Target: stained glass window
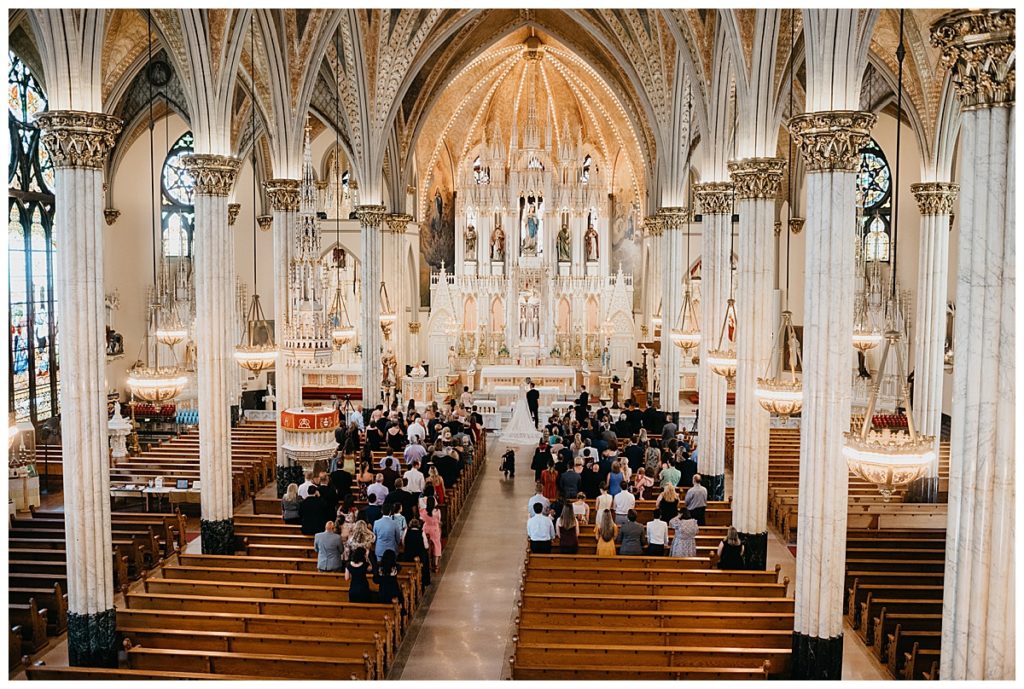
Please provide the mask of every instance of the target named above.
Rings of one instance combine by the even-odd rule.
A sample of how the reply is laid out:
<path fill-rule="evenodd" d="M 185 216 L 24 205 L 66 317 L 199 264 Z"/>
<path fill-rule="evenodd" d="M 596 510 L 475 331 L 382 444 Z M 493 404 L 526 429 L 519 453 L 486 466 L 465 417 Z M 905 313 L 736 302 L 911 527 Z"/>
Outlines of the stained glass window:
<path fill-rule="evenodd" d="M 890 168 L 883 152 L 875 140 L 871 139 L 867 145 L 860 150 L 860 165 L 857 182 L 857 206 L 862 209 L 862 222 L 860 228 L 865 260 L 888 262 L 889 258 L 891 223 L 891 191 L 892 180 Z"/>
<path fill-rule="evenodd" d="M 14 53 L 9 53 L 9 128 L 11 147 L 9 170 L 8 256 L 9 316 L 9 410 L 15 412 L 16 421 L 43 422 L 58 413 L 59 373 L 56 339 L 58 311 L 53 284 L 53 275 L 56 247 L 53 231 L 54 195 L 54 173 L 51 160 L 40 139 L 40 132 L 34 121 L 34 116 L 47 110 L 47 100 L 38 82 L 24 63 Z"/>
<path fill-rule="evenodd" d="M 195 183 L 193 176 L 182 164 L 182 157 L 193 153 L 193 136 L 191 132 L 186 132 L 171 147 L 166 157 L 161 176 L 162 198 L 162 218 L 163 254 L 168 257 L 192 256 L 194 221 L 194 204 L 193 200 Z"/>

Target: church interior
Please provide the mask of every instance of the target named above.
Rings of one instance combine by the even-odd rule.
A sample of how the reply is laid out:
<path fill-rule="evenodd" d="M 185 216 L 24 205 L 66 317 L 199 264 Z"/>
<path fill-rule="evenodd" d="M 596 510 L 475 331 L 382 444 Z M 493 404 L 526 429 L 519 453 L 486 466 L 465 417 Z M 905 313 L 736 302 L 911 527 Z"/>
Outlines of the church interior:
<path fill-rule="evenodd" d="M 1013 680 L 1015 676 L 1015 10 L 894 8 L 356 9 L 124 8 L 8 9 L 9 147 L 8 317 L 9 677 L 14 680 L 837 680 Z"/>

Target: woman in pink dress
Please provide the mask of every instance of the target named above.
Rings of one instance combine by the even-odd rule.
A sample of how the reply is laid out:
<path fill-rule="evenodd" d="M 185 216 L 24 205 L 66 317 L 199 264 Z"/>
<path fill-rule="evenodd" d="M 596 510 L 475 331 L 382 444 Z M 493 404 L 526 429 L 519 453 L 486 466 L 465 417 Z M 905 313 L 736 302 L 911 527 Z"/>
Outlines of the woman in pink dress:
<path fill-rule="evenodd" d="M 419 509 L 419 517 L 423 524 L 423 533 L 427 538 L 432 561 L 433 571 L 437 573 L 442 552 L 441 531 L 441 512 L 437 507 L 436 500 L 432 496 L 427 498 L 426 509 Z"/>

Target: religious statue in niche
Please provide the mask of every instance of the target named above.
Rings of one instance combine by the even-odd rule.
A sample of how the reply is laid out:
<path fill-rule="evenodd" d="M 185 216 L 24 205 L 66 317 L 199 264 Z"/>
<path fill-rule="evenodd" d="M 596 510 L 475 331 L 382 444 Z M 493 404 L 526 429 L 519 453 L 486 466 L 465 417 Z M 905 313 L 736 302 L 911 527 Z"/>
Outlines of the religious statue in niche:
<path fill-rule="evenodd" d="M 448 351 L 448 374 L 455 374 L 457 370 L 457 356 L 455 346 L 451 344 Z"/>
<path fill-rule="evenodd" d="M 601 363 L 602 375 L 606 376 L 611 374 L 611 364 L 610 366 L 611 359 L 608 347 L 606 344 L 603 348 L 601 355 Z"/>
<path fill-rule="evenodd" d="M 468 224 L 465 235 L 465 260 L 475 260 L 477 245 L 477 233 L 473 224 Z"/>
<path fill-rule="evenodd" d="M 540 248 L 542 241 L 542 228 L 543 198 L 531 195 L 524 197 L 520 197 L 520 216 L 521 220 L 520 233 L 521 255 L 526 256 L 536 256 L 541 252 Z"/>
<path fill-rule="evenodd" d="M 456 243 L 454 210 L 455 206 L 455 194 L 442 187 L 436 189 L 429 210 L 425 228 L 420 234 L 420 243 L 421 259 L 420 268 L 421 306 L 429 306 L 430 282 L 430 273 L 441 268 L 442 263 L 450 266 L 454 264 Z"/>
<path fill-rule="evenodd" d="M 586 262 L 599 260 L 599 238 L 597 233 L 593 226 L 592 222 L 588 220 L 588 226 L 584 237 Z"/>
<path fill-rule="evenodd" d="M 396 385 L 397 381 L 397 359 L 392 348 L 389 344 L 382 357 L 382 386 L 389 387 Z"/>
<path fill-rule="evenodd" d="M 560 262 L 572 262 L 571 236 L 569 230 L 568 223 L 563 223 L 557 237 L 557 260 Z"/>
<path fill-rule="evenodd" d="M 491 242 L 491 260 L 497 262 L 504 262 L 505 258 L 505 234 L 500 225 L 495 228 Z"/>

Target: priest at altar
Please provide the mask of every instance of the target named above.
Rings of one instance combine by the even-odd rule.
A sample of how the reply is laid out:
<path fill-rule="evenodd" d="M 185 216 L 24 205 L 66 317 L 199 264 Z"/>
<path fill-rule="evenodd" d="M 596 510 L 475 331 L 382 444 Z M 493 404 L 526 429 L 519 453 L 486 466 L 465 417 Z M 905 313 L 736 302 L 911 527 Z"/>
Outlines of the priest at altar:
<path fill-rule="evenodd" d="M 521 386 L 528 378 L 534 383 L 540 394 L 540 407 L 550 407 L 552 403 L 572 395 L 576 386 L 577 372 L 575 368 L 566 366 L 554 366 L 489 365 L 482 368 L 480 375 L 480 389 L 494 399 L 500 408 L 507 407 L 514 403 Z"/>

